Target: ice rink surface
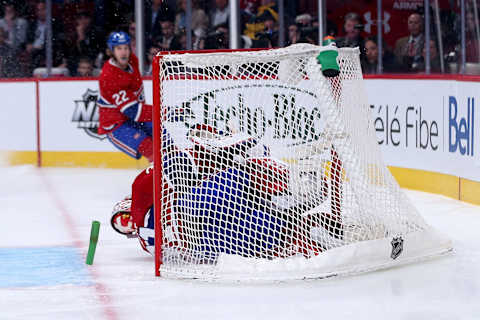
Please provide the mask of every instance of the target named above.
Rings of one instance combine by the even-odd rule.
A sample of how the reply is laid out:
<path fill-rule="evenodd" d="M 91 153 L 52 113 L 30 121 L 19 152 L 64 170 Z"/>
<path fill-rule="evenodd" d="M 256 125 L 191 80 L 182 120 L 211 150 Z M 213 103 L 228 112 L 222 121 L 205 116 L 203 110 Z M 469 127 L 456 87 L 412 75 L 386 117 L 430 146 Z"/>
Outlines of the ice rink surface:
<path fill-rule="evenodd" d="M 130 192 L 130 186 L 137 172 L 133 170 L 37 168 L 29 166 L 0 167 L 0 199 L 3 227 L 0 236 L 0 319 L 233 319 L 370 319 L 437 319 L 480 319 L 480 207 L 464 203 L 441 196 L 405 190 L 427 222 L 452 238 L 455 250 L 453 254 L 426 262 L 354 276 L 322 280 L 298 281 L 268 284 L 229 284 L 207 283 L 190 280 L 168 280 L 154 277 L 153 258 L 143 252 L 135 239 L 126 239 L 112 230 L 109 224 L 110 213 L 114 204 Z M 94 265 L 86 266 L 85 261 L 92 219 L 102 223 Z"/>

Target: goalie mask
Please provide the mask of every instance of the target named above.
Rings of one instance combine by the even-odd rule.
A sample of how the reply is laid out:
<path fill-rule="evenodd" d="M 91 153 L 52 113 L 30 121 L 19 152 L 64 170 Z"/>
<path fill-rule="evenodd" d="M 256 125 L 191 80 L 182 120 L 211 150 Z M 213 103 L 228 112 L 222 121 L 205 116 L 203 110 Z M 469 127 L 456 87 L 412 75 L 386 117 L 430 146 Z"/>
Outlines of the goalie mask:
<path fill-rule="evenodd" d="M 123 235 L 129 236 L 133 236 L 136 230 L 131 213 L 131 199 L 124 199 L 116 204 L 113 209 L 111 220 L 111 225 L 114 230 Z"/>

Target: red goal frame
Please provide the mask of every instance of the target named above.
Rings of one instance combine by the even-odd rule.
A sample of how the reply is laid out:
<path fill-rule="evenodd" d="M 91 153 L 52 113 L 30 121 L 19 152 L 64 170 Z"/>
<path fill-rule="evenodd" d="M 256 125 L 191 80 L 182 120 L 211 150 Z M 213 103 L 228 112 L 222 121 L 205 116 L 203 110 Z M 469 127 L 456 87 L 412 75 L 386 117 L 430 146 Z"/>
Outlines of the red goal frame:
<path fill-rule="evenodd" d="M 160 269 L 162 258 L 162 251 L 161 251 L 163 231 L 160 221 L 162 209 L 162 181 L 162 157 L 161 153 L 162 139 L 161 131 L 163 118 L 161 100 L 162 95 L 160 79 L 161 63 L 163 57 L 167 55 L 190 54 L 196 54 L 246 51 L 248 52 L 272 50 L 269 48 L 256 48 L 252 49 L 234 49 L 212 50 L 196 50 L 174 51 L 166 51 L 160 52 L 154 57 L 153 61 L 152 70 L 153 86 L 152 90 L 153 94 L 153 125 L 154 171 L 153 184 L 154 188 L 153 192 L 154 196 L 154 214 L 155 250 L 154 259 L 155 257 L 155 276 L 160 276 Z"/>
<path fill-rule="evenodd" d="M 318 215 L 304 219 L 302 213 L 299 219 L 290 219 L 293 230 L 291 234 L 285 231 L 279 231 L 289 237 L 277 247 L 289 249 L 280 258 L 291 256 L 290 252 L 304 254 L 298 259 L 317 257 L 321 259 L 309 260 L 296 271 L 291 268 L 273 268 L 277 261 L 272 264 L 272 269 L 266 269 L 266 276 L 258 272 L 258 279 L 269 279 L 277 276 L 268 273 L 272 270 L 285 273 L 279 278 L 292 279 L 305 279 L 316 274 L 328 277 L 336 275 L 368 271 L 385 268 L 396 264 L 415 260 L 435 254 L 440 254 L 451 248 L 446 239 L 429 230 L 428 226 L 410 206 L 380 157 L 378 147 L 372 137 L 367 151 L 373 154 L 371 159 L 361 152 L 359 156 L 351 156 L 351 151 L 344 151 L 358 141 L 349 139 L 349 135 L 355 134 L 356 127 L 350 128 L 347 123 L 358 119 L 342 118 L 344 112 L 354 112 L 356 109 L 344 109 L 343 94 L 349 94 L 342 85 L 343 79 L 361 80 L 358 61 L 358 50 L 344 50 L 345 68 L 355 63 L 353 71 L 343 76 L 325 79 L 312 76 L 312 81 L 320 80 L 323 87 L 319 94 L 325 97 L 311 104 L 324 103 L 333 116 L 326 119 L 328 121 L 346 120 L 344 124 L 340 124 L 331 130 L 325 129 L 325 139 L 321 141 L 323 147 L 320 151 L 322 159 L 319 166 L 314 166 L 311 170 L 321 170 L 321 175 L 315 180 L 317 187 L 311 195 L 314 199 L 318 193 L 323 195 L 320 203 L 325 205 L 318 208 Z M 248 53 L 235 55 L 234 51 L 259 51 L 257 50 L 222 50 L 163 52 L 154 57 L 153 66 L 153 117 L 154 171 L 153 175 L 154 213 L 154 243 L 155 275 L 160 276 L 162 272 L 164 276 L 202 278 L 203 274 L 197 273 L 195 266 L 196 260 L 182 260 L 184 251 L 186 257 L 209 250 L 189 244 L 189 239 L 178 242 L 170 236 L 170 227 L 172 220 L 168 218 L 170 211 L 181 213 L 185 210 L 170 210 L 170 199 L 165 198 L 176 188 L 174 183 L 166 185 L 167 177 L 163 175 L 164 164 L 168 165 L 166 160 L 170 161 L 162 149 L 165 142 L 163 134 L 169 120 L 170 109 L 190 98 L 190 92 L 194 95 L 207 91 L 209 87 L 188 91 L 189 87 L 211 80 L 220 87 L 232 80 L 247 81 L 253 79 L 266 79 L 265 85 L 269 84 L 269 80 L 277 80 L 281 83 L 289 83 L 280 64 L 284 60 L 280 60 L 278 68 L 270 72 L 263 72 L 254 63 L 267 61 L 263 56 L 269 56 L 269 49 L 257 54 Z M 237 280 L 252 276 L 248 272 L 244 274 L 244 269 L 238 266 L 269 262 L 265 261 L 236 260 L 234 250 L 231 256 L 226 257 L 228 261 L 223 261 L 218 265 L 212 260 L 211 268 L 212 273 L 205 272 L 205 279 L 230 278 Z M 380 164 L 378 174 L 385 178 L 385 187 L 389 190 L 393 190 L 392 194 L 380 197 L 376 206 L 377 199 L 372 203 L 370 197 L 362 197 L 362 201 L 358 200 L 361 196 L 364 185 L 369 185 L 365 179 L 372 165 Z M 412 251 L 394 263 L 389 247 L 397 235 L 404 236 L 413 242 L 421 244 L 417 251 Z M 363 224 L 355 219 L 357 207 L 360 213 L 371 211 L 375 216 L 379 215 L 379 221 Z M 363 107 L 358 115 L 364 126 L 370 120 L 368 106 L 363 96 L 358 99 Z M 352 244 L 344 250 L 337 251 L 339 258 L 330 260 L 330 255 L 318 256 L 332 247 L 342 246 Z M 219 73 L 210 71 L 224 70 L 215 66 L 230 65 L 229 52 L 233 52 L 232 66 L 236 72 Z M 327 238 L 332 244 L 318 245 L 312 233 L 313 228 L 318 228 L 318 236 Z M 178 222 L 179 230 L 172 225 L 172 234 L 182 233 L 183 218 L 172 217 Z M 414 221 L 414 227 L 396 224 L 404 222 L 403 214 Z M 357 257 L 358 252 L 366 253 L 358 266 L 351 258 Z M 296 187 L 302 181 L 293 176 L 292 187 Z M 230 104 L 229 96 L 222 97 L 220 104 Z M 265 137 L 276 141 L 265 141 L 266 146 L 270 143 L 277 145 L 278 138 Z M 383 211 L 388 215 L 394 215 L 395 219 L 382 219 Z M 317 52 L 305 51 L 305 57 L 309 59 Z M 395 204 L 393 211 L 383 209 L 391 203 Z M 247 64 L 245 68 L 235 68 L 236 61 L 239 56 L 238 65 Z M 309 70 L 319 76 L 320 69 L 313 68 Z M 190 210 L 197 210 L 179 202 L 174 205 L 181 205 Z M 355 170 L 358 161 L 366 166 L 360 166 L 361 171 Z M 319 268 L 314 272 L 309 274 L 310 266 Z M 201 231 L 207 230 L 212 224 L 197 229 Z M 202 62 L 203 54 L 212 61 Z M 245 254 L 245 258 L 256 258 L 256 255 Z M 271 54 L 272 59 L 277 59 L 277 51 Z M 360 194 L 360 197 L 349 197 L 353 193 Z M 310 73 L 306 72 L 303 79 L 307 80 Z M 295 228 L 305 226 L 305 228 L 297 232 Z M 348 184 L 350 177 L 357 180 Z M 336 242 L 332 237 L 347 242 Z M 163 248 L 163 240 L 168 241 L 165 245 L 165 252 Z M 208 118 L 203 122 L 213 124 Z M 250 68 L 259 72 L 249 73 Z M 185 56 L 174 56 L 178 54 L 188 54 Z M 199 271 L 204 272 L 210 265 Z M 261 83 L 259 86 L 245 86 L 248 87 L 262 87 Z M 302 210 L 303 206 L 298 213 L 308 212 Z M 278 257 L 274 254 L 265 257 Z M 279 58 L 284 59 L 282 51 Z M 267 106 L 272 103 L 268 102 L 262 105 Z M 342 266 L 340 272 L 335 268 Z M 208 260 L 199 260 L 200 264 Z M 247 103 L 255 104 L 255 100 Z M 202 221 L 205 225 L 210 221 Z M 294 89 L 296 83 L 291 83 Z M 289 149 L 285 154 L 291 154 Z M 288 71 L 295 72 L 296 68 Z M 312 84 L 304 83 L 307 87 Z M 238 90 L 243 91 L 241 85 Z M 172 249 L 172 256 L 168 253 Z M 224 252 L 227 256 L 231 252 Z M 195 212 L 190 213 L 195 217 Z M 309 197 L 310 193 L 304 196 Z M 163 259 L 165 263 L 162 267 Z"/>

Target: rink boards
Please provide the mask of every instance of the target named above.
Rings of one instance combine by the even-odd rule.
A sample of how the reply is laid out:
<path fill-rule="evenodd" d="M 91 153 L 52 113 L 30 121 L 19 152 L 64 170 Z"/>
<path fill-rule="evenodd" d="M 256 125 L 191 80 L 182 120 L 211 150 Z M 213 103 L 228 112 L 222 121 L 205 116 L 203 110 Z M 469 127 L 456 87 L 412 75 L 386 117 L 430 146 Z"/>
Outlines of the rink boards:
<path fill-rule="evenodd" d="M 453 79 L 369 79 L 365 81 L 378 142 L 381 146 L 385 161 L 400 184 L 404 187 L 438 193 L 476 203 L 480 203 L 480 167 L 480 138 L 478 81 L 461 81 Z M 127 168 L 143 168 L 148 163 L 131 159 L 117 151 L 108 140 L 96 133 L 98 118 L 95 102 L 99 83 L 95 80 L 85 80 L 58 79 L 48 80 L 0 81 L 0 93 L 4 100 L 4 108 L 9 110 L 8 115 L 0 118 L 0 134 L 5 138 L 0 141 L 0 160 L 5 164 L 36 164 L 40 162 L 44 166 Z M 144 83 L 147 103 L 152 103 L 152 83 L 147 79 Z"/>

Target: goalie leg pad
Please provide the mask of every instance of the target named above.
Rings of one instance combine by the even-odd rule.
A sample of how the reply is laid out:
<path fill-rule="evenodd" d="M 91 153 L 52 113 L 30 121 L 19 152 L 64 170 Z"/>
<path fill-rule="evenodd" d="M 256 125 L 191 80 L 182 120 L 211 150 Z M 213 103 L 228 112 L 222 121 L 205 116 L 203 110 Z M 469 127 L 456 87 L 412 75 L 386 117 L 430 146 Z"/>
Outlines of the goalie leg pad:
<path fill-rule="evenodd" d="M 156 254 L 154 248 L 155 243 L 154 220 L 154 216 L 153 205 L 147 213 L 145 217 L 145 227 L 138 227 L 138 236 L 139 242 L 143 250 L 152 255 Z"/>

